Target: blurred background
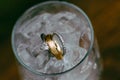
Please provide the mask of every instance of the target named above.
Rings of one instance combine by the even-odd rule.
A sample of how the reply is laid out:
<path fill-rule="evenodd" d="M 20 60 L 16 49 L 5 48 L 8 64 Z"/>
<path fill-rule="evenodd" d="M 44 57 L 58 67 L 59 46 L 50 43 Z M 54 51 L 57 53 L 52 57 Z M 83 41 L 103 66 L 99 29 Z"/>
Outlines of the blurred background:
<path fill-rule="evenodd" d="M 120 0 L 59 0 L 62 1 L 67 1 L 72 3 L 82 8 L 86 13 L 90 19 L 93 25 L 95 33 L 97 37 L 99 46 L 100 48 L 101 56 L 103 60 L 103 65 L 104 69 L 102 75 L 101 80 L 120 80 Z M 17 20 L 22 14 L 24 12 L 29 8 L 34 5 L 47 0 L 0 0 L 0 80 L 20 80 L 19 76 L 16 62 L 15 57 L 12 50 L 11 45 L 11 33 L 14 25 Z"/>

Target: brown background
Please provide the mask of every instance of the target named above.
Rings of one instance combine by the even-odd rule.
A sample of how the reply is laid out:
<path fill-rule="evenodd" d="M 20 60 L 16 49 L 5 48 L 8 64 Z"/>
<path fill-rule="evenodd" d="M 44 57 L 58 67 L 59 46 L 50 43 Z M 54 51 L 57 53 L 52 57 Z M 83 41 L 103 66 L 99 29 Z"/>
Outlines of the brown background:
<path fill-rule="evenodd" d="M 96 36 L 97 36 L 100 49 L 101 53 L 101 56 L 103 60 L 103 65 L 104 69 L 102 75 L 101 80 L 120 80 L 120 0 L 65 0 L 75 4 L 83 9 L 89 17 L 90 18 L 94 28 Z M 34 5 L 43 1 L 45 0 L 39 1 L 41 0 L 0 0 L 0 80 L 19 80 L 18 72 L 16 62 L 14 55 L 12 51 L 11 44 L 11 33 L 13 26 L 18 18 L 25 10 Z"/>

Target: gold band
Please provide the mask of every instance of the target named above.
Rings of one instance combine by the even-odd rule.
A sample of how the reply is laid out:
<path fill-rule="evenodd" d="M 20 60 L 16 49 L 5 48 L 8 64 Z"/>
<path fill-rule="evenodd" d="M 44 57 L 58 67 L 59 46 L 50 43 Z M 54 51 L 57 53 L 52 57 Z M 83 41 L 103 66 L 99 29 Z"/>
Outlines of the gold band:
<path fill-rule="evenodd" d="M 63 51 L 58 43 L 54 40 L 53 39 L 53 35 L 49 34 L 45 36 L 45 41 L 49 47 L 50 52 L 59 60 L 61 60 L 63 58 L 63 54 L 62 56 L 63 52 Z"/>

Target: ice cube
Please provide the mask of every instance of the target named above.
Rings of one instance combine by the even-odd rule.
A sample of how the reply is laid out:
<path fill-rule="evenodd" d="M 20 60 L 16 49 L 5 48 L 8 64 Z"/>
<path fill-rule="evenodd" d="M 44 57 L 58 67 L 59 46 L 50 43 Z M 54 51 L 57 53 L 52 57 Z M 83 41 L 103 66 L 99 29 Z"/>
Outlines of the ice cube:
<path fill-rule="evenodd" d="M 45 26 L 47 30 L 47 31 L 52 32 L 57 32 L 55 31 L 63 33 L 68 33 L 68 31 L 71 32 L 75 31 L 74 30 L 70 25 L 69 26 L 67 22 L 66 24 L 67 20 L 73 19 L 72 18 L 76 16 L 70 13 L 66 13 L 68 12 L 62 13 L 63 12 L 56 14 L 52 16 L 48 19 L 45 21 L 45 22 L 47 26 Z M 68 18 L 68 16 L 69 16 L 69 17 Z M 63 19 L 63 17 L 64 17 L 64 18 Z"/>
<path fill-rule="evenodd" d="M 64 70 L 65 70 L 69 69 L 78 64 L 81 60 L 82 58 L 83 60 L 84 55 L 85 57 L 86 51 L 85 49 L 78 46 L 67 44 L 66 45 L 66 52 L 63 59 L 64 61 Z"/>
<path fill-rule="evenodd" d="M 35 62 L 38 67 L 38 69 L 44 69 L 44 68 L 46 64 L 49 60 L 49 53 L 47 51 L 43 51 L 36 57 Z"/>
<path fill-rule="evenodd" d="M 16 33 L 15 36 L 15 40 L 16 46 L 18 46 L 23 43 L 23 44 L 27 44 L 25 45 L 29 44 L 29 38 L 24 35 L 21 33 Z"/>
<path fill-rule="evenodd" d="M 34 59 L 25 48 L 26 48 L 28 47 L 24 44 L 20 44 L 22 45 L 19 45 L 17 49 L 18 55 L 21 59 L 21 61 L 22 61 L 28 66 L 29 66 L 33 67 L 34 65 Z"/>
<path fill-rule="evenodd" d="M 79 45 L 79 38 L 81 33 L 79 32 L 74 32 L 70 33 L 66 33 L 62 34 L 63 36 L 64 42 L 71 45 L 71 46 L 74 45 Z"/>
<path fill-rule="evenodd" d="M 76 18 L 76 14 L 69 12 L 63 11 L 65 12 L 56 13 L 58 14 L 53 15 L 52 19 L 54 20 L 52 21 L 57 20 L 63 17 L 66 17 L 67 20 L 70 20 L 74 18 L 75 16 Z"/>
<path fill-rule="evenodd" d="M 53 57 L 51 58 L 50 58 L 49 62 L 46 64 L 45 69 L 46 73 L 58 73 L 63 71 L 63 66 L 64 68 L 63 61 L 61 60 L 57 60 L 57 59 Z"/>

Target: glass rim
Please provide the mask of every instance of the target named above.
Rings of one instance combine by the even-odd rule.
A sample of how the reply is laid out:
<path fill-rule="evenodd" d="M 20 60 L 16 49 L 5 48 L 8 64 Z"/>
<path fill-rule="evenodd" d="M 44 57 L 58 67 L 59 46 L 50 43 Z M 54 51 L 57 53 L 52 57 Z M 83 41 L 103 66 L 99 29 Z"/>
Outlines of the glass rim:
<path fill-rule="evenodd" d="M 26 11 L 25 12 L 17 21 L 15 25 L 14 26 L 13 30 L 12 31 L 12 39 L 11 37 L 12 48 L 16 58 L 21 65 L 28 70 L 34 73 L 35 74 L 42 76 L 50 76 L 59 75 L 65 73 L 66 73 L 72 70 L 82 63 L 91 51 L 93 46 L 94 38 L 94 31 L 90 20 L 84 11 L 79 7 L 71 3 L 63 1 L 45 1 L 47 2 L 43 2 L 36 5 L 30 8 Z M 88 50 L 87 51 L 87 52 L 83 58 L 82 58 L 80 62 L 71 68 L 62 72 L 56 73 L 47 73 L 39 72 L 30 67 L 23 62 L 20 58 L 17 53 L 18 53 L 15 47 L 14 38 L 14 36 L 16 24 L 18 24 L 18 22 L 19 22 L 21 17 L 26 13 L 32 10 L 33 9 L 39 7 L 37 6 L 42 6 L 46 4 L 50 4 L 51 3 L 56 3 L 66 5 L 76 9 L 77 10 L 85 17 L 88 22 L 91 33 L 91 42 Z"/>

